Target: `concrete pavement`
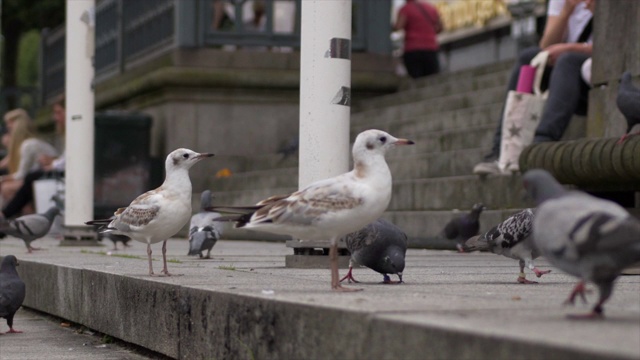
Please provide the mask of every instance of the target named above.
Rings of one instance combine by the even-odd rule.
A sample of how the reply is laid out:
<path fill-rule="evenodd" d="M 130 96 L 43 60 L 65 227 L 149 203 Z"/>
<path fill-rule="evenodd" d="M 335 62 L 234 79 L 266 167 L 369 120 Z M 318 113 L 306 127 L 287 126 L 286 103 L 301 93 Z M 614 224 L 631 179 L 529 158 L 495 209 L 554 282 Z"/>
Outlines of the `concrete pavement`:
<path fill-rule="evenodd" d="M 220 241 L 214 248 L 211 261 L 186 256 L 187 241 L 173 238 L 168 245 L 169 271 L 179 276 L 150 278 L 147 274 L 146 245 L 133 242 L 131 248 L 113 252 L 109 241 L 104 248 L 59 247 L 54 239 L 39 240 L 34 245 L 46 248 L 28 256 L 22 241 L 10 238 L 0 242 L 0 255 L 15 254 L 21 262 L 19 270 L 29 287 L 25 305 L 84 325 L 101 332 L 176 358 L 187 359 L 211 358 L 300 359 L 485 359 L 636 359 L 640 358 L 640 276 L 624 276 L 618 280 L 612 298 L 605 306 L 606 319 L 597 321 L 573 321 L 566 318 L 567 314 L 588 312 L 596 299 L 597 290 L 588 296 L 589 305 L 578 304 L 575 308 L 561 306 L 576 280 L 556 270 L 540 279 L 539 285 L 520 285 L 515 282 L 519 271 L 517 261 L 491 254 L 459 254 L 447 251 L 409 249 L 403 285 L 378 285 L 383 277 L 366 268 L 355 269 L 354 276 L 361 281 L 362 292 L 340 294 L 329 291 L 329 271 L 325 269 L 289 269 L 284 267 L 284 256 L 292 253 L 282 242 Z M 160 243 L 153 246 L 155 272 L 161 269 Z M 543 258 L 536 262 L 540 269 L 550 267 Z"/>
<path fill-rule="evenodd" d="M 25 308 L 21 308 L 14 318 L 14 328 L 24 332 L 20 334 L 7 334 L 0 336 L 0 359 L 5 360 L 53 359 L 76 360 L 140 360 L 158 358 L 157 354 L 150 356 L 138 354 L 107 338 L 101 336 L 87 329 L 81 330 L 80 328 L 71 324 L 59 322 L 52 318 Z M 6 332 L 7 328 L 3 318 L 0 330 Z"/>

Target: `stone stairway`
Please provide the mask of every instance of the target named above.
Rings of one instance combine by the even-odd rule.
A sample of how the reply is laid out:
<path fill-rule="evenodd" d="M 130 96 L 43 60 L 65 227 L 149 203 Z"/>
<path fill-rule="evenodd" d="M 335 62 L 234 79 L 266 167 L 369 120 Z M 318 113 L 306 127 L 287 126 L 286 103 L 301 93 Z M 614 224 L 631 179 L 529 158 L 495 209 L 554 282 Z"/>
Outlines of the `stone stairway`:
<path fill-rule="evenodd" d="M 440 74 L 415 81 L 406 81 L 396 93 L 361 102 L 354 106 L 351 119 L 351 139 L 365 129 L 378 128 L 397 136 L 415 140 L 415 145 L 398 149 L 386 155 L 394 178 L 393 197 L 385 215 L 408 233 L 413 246 L 452 248 L 452 244 L 438 240 L 438 235 L 446 222 L 459 211 L 468 211 L 476 201 L 484 203 L 488 208 L 481 218 L 483 230 L 487 230 L 514 211 L 530 205 L 525 200 L 519 175 L 509 176 L 490 176 L 482 179 L 472 174 L 472 168 L 489 150 L 496 122 L 500 115 L 509 73 L 512 63 L 507 61 L 453 73 Z M 244 171 L 238 172 L 229 178 L 217 179 L 209 187 L 215 190 L 216 202 L 221 204 L 240 205 L 252 204 L 270 195 L 296 191 L 298 178 L 297 155 L 283 160 L 280 154 L 257 156 L 246 160 Z M 574 136 L 584 136 L 584 120 L 568 132 Z M 251 234 L 235 230 L 228 233 L 230 238 L 248 238 Z"/>

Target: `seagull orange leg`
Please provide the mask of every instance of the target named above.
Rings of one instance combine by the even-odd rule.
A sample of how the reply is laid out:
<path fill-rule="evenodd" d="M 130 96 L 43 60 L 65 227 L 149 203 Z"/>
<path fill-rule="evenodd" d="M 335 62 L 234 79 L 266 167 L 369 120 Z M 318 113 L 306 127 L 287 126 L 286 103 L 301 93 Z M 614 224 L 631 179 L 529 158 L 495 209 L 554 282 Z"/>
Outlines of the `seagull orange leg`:
<path fill-rule="evenodd" d="M 171 276 L 171 275 L 168 271 L 166 257 L 166 245 L 167 241 L 166 239 L 163 243 L 162 249 L 163 263 L 163 268 L 162 273 L 163 273 L 167 276 Z"/>
<path fill-rule="evenodd" d="M 148 259 L 149 269 L 149 275 L 151 276 L 155 275 L 154 274 L 152 266 L 152 254 L 151 245 L 152 244 L 148 243 L 147 248 Z"/>
<path fill-rule="evenodd" d="M 358 289 L 342 287 L 340 283 L 339 277 L 338 262 L 338 258 L 337 239 L 332 239 L 331 242 L 329 254 L 330 259 L 331 273 L 331 286 L 333 291 L 340 291 L 344 292 L 353 291 L 360 291 L 363 289 Z"/>

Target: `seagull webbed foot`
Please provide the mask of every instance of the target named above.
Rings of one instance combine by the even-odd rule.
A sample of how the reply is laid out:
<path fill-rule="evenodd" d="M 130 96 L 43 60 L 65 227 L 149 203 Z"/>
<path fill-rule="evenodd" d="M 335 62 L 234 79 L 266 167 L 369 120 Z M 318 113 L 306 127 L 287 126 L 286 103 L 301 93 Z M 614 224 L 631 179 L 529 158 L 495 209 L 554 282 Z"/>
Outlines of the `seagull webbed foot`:
<path fill-rule="evenodd" d="M 338 284 L 336 285 L 338 286 L 332 286 L 332 291 L 341 292 L 354 292 L 361 291 L 364 289 L 358 288 L 353 288 L 343 287 L 342 285 Z"/>

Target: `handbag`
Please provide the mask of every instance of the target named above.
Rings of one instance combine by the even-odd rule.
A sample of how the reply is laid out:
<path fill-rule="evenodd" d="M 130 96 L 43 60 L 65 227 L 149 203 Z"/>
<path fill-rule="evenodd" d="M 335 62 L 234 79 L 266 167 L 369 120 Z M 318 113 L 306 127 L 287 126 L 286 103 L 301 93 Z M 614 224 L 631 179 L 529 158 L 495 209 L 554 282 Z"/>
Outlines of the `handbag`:
<path fill-rule="evenodd" d="M 500 156 L 498 161 L 498 165 L 502 173 L 513 173 L 519 171 L 519 158 L 520 154 L 524 148 L 532 143 L 536 129 L 540 121 L 548 93 L 548 91 L 542 92 L 540 88 L 548 57 L 548 52 L 542 51 L 531 60 L 530 65 L 536 68 L 533 84 L 533 93 L 521 92 L 512 90 L 508 92 L 503 115 L 501 145 Z"/>

